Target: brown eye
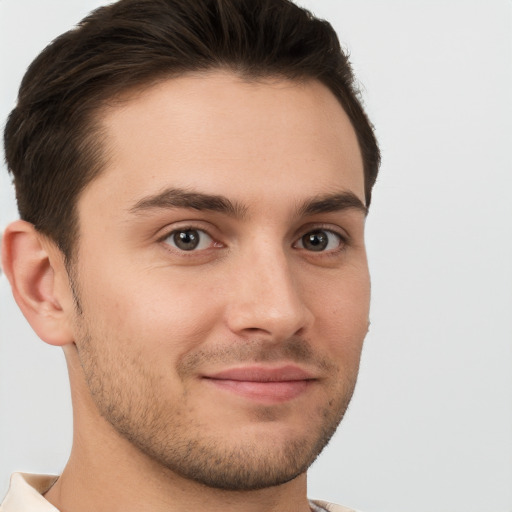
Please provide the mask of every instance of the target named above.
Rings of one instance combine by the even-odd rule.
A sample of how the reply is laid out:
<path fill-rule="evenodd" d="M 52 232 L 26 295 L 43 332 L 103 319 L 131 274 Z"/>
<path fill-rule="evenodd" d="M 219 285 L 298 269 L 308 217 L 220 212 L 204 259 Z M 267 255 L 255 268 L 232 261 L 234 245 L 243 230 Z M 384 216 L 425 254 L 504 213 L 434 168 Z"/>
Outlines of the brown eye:
<path fill-rule="evenodd" d="M 173 247 L 182 251 L 191 251 L 205 249 L 211 246 L 212 238 L 202 230 L 192 229 L 175 230 L 167 237 L 166 242 Z"/>
<path fill-rule="evenodd" d="M 311 231 L 302 236 L 297 243 L 297 247 L 310 251 L 318 252 L 334 250 L 340 247 L 342 243 L 342 239 L 341 236 L 334 232 L 329 230 L 324 230 L 316 229 L 318 230 Z"/>

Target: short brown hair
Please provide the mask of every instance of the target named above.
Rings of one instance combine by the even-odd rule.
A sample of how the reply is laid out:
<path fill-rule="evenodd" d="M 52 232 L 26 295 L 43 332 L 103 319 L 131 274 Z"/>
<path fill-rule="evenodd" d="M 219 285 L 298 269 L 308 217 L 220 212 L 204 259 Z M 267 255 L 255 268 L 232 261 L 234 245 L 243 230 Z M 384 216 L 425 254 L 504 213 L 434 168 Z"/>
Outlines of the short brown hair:
<path fill-rule="evenodd" d="M 20 87 L 17 105 L 10 114 L 4 133 L 6 162 L 14 177 L 18 207 L 22 218 L 30 222 L 41 232 L 53 239 L 69 261 L 79 231 L 76 204 L 79 194 L 103 169 L 101 131 L 96 119 L 105 102 L 128 89 L 189 72 L 219 68 L 230 69 L 244 78 L 279 77 L 293 80 L 316 79 L 325 84 L 338 99 L 353 124 L 363 157 L 366 202 L 369 206 L 380 161 L 379 148 L 371 125 L 362 107 L 350 64 L 331 25 L 287 0 L 122 0 L 95 10 L 73 29 L 63 34 L 46 47 L 28 68 Z"/>

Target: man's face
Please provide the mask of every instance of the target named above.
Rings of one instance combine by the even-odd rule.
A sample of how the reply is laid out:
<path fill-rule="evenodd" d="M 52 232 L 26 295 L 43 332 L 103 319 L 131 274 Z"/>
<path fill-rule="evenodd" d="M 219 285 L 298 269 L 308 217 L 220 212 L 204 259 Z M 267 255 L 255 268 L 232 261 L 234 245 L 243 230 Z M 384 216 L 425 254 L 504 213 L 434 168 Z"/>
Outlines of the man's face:
<path fill-rule="evenodd" d="M 80 237 L 76 268 L 76 285 L 82 313 L 75 315 L 76 344 L 86 381 L 97 408 L 118 433 L 158 463 L 180 475 L 214 487 L 243 490 L 282 484 L 304 472 L 328 441 L 342 417 L 354 389 L 362 344 L 368 327 L 369 281 L 364 242 L 364 187 L 362 163 L 356 137 L 346 115 L 330 91 L 318 82 L 261 81 L 248 83 L 228 73 L 215 72 L 167 80 L 113 107 L 104 117 L 109 158 L 105 171 L 87 187 L 79 201 Z"/>

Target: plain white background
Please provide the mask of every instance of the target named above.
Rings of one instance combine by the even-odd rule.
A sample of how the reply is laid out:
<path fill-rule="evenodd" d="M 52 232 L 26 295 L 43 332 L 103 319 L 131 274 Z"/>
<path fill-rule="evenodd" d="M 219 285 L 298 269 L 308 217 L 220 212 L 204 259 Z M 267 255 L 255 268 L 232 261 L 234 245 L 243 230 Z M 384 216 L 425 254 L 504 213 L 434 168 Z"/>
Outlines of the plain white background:
<path fill-rule="evenodd" d="M 367 511 L 512 512 L 512 2 L 508 0 L 387 0 L 301 0 L 302 4 L 333 23 L 344 46 L 351 52 L 354 69 L 363 86 L 364 99 L 382 145 L 383 163 L 368 223 L 368 244 L 373 281 L 372 326 L 364 349 L 360 379 L 352 405 L 334 440 L 310 471 L 310 496 L 339 502 Z M 35 337 L 14 304 L 5 277 L 0 280 L 0 494 L 5 494 L 10 471 L 59 472 L 63 467 L 71 444 L 71 413 L 65 365 L 60 349 L 49 347 Z M 28 64 L 51 39 L 65 31 L 101 2 L 90 0 L 0 0 L 0 116 L 2 124 L 15 101 L 17 87 Z M 14 194 L 4 168 L 0 178 L 0 229 L 16 217 Z"/>

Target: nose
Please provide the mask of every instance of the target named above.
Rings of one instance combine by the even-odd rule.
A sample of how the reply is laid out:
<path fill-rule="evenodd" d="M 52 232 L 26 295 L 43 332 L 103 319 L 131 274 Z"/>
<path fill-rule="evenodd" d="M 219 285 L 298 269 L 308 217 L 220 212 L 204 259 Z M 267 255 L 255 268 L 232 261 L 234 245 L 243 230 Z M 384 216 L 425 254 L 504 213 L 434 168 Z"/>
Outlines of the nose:
<path fill-rule="evenodd" d="M 306 303 L 303 290 L 300 285 L 300 277 L 294 269 L 283 249 L 265 250 L 264 248 L 245 257 L 241 257 L 232 284 L 230 301 L 226 311 L 226 319 L 229 329 L 240 337 L 257 336 L 276 342 L 285 340 L 295 335 L 304 334 L 313 321 L 313 315 Z"/>

